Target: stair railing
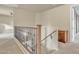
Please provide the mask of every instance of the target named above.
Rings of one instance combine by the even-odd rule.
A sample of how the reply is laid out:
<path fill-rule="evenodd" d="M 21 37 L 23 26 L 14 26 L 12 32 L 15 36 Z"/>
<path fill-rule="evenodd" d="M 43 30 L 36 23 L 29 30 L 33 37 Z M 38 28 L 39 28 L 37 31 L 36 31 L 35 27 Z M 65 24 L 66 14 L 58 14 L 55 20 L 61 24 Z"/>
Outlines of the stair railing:
<path fill-rule="evenodd" d="M 52 36 L 52 33 L 53 35 L 56 31 L 57 30 L 54 31 L 48 35 L 42 40 L 40 41 L 43 41 L 47 39 L 48 37 Z"/>
<path fill-rule="evenodd" d="M 44 39 L 41 40 L 41 25 L 37 25 L 37 27 L 27 27 L 28 28 L 34 29 L 35 32 L 35 35 L 32 37 L 34 39 L 32 40 L 33 42 L 31 44 L 33 44 L 32 47 L 27 43 L 27 39 L 25 39 L 26 42 L 25 42 L 25 44 L 24 43 L 25 47 L 28 50 L 29 53 L 36 53 L 39 54 L 42 53 L 41 47 L 43 46 L 43 43 L 42 42 L 44 42 L 45 40 L 47 40 L 48 37 L 51 37 L 51 39 L 53 39 L 53 34 L 56 33 L 56 30 L 51 33 L 48 35 Z M 15 32 L 17 32 L 17 27 Z M 19 29 L 21 32 L 22 30 Z M 26 32 L 25 33 L 27 34 Z M 25 29 L 26 30 L 26 29 Z M 34 37 L 34 38 L 33 37 Z M 34 41 L 33 40 L 34 40 Z"/>
<path fill-rule="evenodd" d="M 48 35 L 43 39 L 41 41 L 41 48 L 43 46 L 44 48 L 45 46 L 42 45 L 44 44 L 42 42 L 46 40 L 47 40 L 48 37 L 52 37 L 50 38 L 53 39 L 53 33 L 54 35 L 57 31 L 56 30 L 54 31 Z M 38 45 L 34 45 L 33 47 L 37 46 Z M 47 53 L 47 51 L 43 52 L 46 53 Z M 42 49 L 41 52 L 42 54 Z M 46 48 L 45 49 L 46 51 Z"/>

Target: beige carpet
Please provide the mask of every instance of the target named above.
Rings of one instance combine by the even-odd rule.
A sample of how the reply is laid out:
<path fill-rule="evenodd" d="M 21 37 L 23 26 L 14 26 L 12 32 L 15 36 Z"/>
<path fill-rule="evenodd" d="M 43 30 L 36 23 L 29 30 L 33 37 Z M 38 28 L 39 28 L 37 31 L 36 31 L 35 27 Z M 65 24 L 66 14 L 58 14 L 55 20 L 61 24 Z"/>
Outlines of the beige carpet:
<path fill-rule="evenodd" d="M 19 48 L 15 41 L 13 40 L 15 39 L 9 38 L 5 39 L 0 39 L 0 54 L 21 54 L 22 52 Z"/>
<path fill-rule="evenodd" d="M 6 38 L 2 39 L 0 37 L 0 54 L 22 54 L 22 52 L 14 40 L 15 39 L 10 38 Z M 69 43 L 65 44 L 59 43 L 59 50 L 57 51 L 51 51 L 51 53 L 56 54 L 79 54 L 79 43 Z"/>
<path fill-rule="evenodd" d="M 57 51 L 52 52 L 52 53 L 57 54 L 79 54 L 79 43 L 68 43 L 66 44 L 59 44 L 59 50 Z"/>

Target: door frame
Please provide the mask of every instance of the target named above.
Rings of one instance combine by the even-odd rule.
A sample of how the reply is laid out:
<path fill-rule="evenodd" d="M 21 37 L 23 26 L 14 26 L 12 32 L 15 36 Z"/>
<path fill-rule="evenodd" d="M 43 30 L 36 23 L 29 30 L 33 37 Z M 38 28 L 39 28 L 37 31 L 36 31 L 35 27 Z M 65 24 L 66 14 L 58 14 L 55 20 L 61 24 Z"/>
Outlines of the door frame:
<path fill-rule="evenodd" d="M 74 7 L 79 6 L 79 4 L 75 4 L 77 5 L 70 5 L 70 40 L 68 41 L 73 42 L 74 42 L 76 34 L 76 23 L 75 25 L 76 21 L 75 22 L 76 19 L 75 14 Z"/>

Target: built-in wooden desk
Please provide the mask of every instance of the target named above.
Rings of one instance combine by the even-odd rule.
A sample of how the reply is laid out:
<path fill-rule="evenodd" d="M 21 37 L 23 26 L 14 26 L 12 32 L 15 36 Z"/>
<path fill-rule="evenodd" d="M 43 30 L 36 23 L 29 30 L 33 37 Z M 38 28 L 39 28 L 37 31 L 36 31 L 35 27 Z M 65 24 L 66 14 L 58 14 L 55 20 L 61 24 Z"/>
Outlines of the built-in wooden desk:
<path fill-rule="evenodd" d="M 58 32 L 58 41 L 61 42 L 66 43 L 68 40 L 68 31 L 60 30 Z"/>

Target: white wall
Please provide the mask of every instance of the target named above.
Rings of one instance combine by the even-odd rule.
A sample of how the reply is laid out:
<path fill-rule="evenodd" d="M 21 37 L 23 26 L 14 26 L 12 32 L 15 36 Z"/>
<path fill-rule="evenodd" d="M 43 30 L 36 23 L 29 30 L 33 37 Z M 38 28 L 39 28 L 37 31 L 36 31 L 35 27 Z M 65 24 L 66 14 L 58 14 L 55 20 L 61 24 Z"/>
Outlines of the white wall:
<path fill-rule="evenodd" d="M 0 15 L 0 23 L 4 23 L 9 25 L 13 25 L 13 17 L 6 16 Z"/>
<path fill-rule="evenodd" d="M 2 6 L 0 6 L 0 23 L 4 23 L 10 25 L 14 26 L 13 25 L 13 15 L 11 15 L 11 12 L 13 14 L 13 9 L 8 7 Z"/>
<path fill-rule="evenodd" d="M 44 25 L 50 25 L 56 27 L 57 27 L 62 30 L 65 30 L 63 29 L 68 30 L 69 30 L 70 26 L 69 28 L 70 24 L 70 9 L 69 5 L 62 5 L 64 6 L 57 7 L 53 9 L 48 10 L 40 13 L 41 20 L 40 18 L 41 22 L 41 24 Z"/>
<path fill-rule="evenodd" d="M 7 7 L 5 8 L 0 6 L 0 38 L 3 38 L 14 37 L 14 33 L 13 22 L 13 16 L 11 16 L 11 12 L 13 12 L 13 10 Z M 8 27 L 4 27 L 7 25 L 10 26 L 9 29 L 5 29 Z"/>
<path fill-rule="evenodd" d="M 16 10 L 15 8 L 15 18 L 14 16 L 15 25 L 20 26 L 34 26 L 35 22 L 35 13 L 27 11 L 26 9 L 17 8 Z"/>
<path fill-rule="evenodd" d="M 0 15 L 7 16 L 13 16 L 13 10 L 14 8 L 4 6 L 0 6 Z"/>
<path fill-rule="evenodd" d="M 64 6 L 57 7 L 53 9 L 48 10 L 43 12 L 38 13 L 30 12 L 24 9 L 19 8 L 21 9 L 17 8 L 15 11 L 15 19 L 14 17 L 15 21 L 15 25 L 29 26 L 38 25 L 36 24 L 48 25 L 46 26 L 50 25 L 56 27 L 57 27 L 62 30 L 65 30 L 63 29 L 68 30 L 69 30 L 70 22 L 70 9 L 69 5 L 62 5 Z"/>
<path fill-rule="evenodd" d="M 44 26 L 49 26 L 50 27 L 51 25 L 52 31 L 54 28 L 52 27 L 58 28 L 60 30 L 66 30 L 70 31 L 70 9 L 70 5 L 64 5 L 57 7 L 43 12 L 39 13 L 36 14 L 37 17 L 36 18 L 37 21 L 34 23 L 38 24 L 42 24 Z M 50 48 L 55 48 L 56 50 L 57 47 L 58 39 L 55 39 L 52 41 L 52 45 L 51 45 L 48 47 L 53 46 Z M 44 32 L 46 31 L 42 31 L 42 34 L 46 33 Z M 57 38 L 57 35 L 53 36 Z M 51 43 L 48 43 L 48 45 L 51 44 Z M 69 31 L 69 36 L 70 34 L 70 33 Z M 51 29 L 49 30 L 50 32 Z M 42 37 L 43 39 L 43 34 Z M 50 42 L 50 40 L 48 41 Z M 69 38 L 69 37 L 68 36 L 68 38 Z"/>
<path fill-rule="evenodd" d="M 36 14 L 35 12 L 35 25 L 37 25 L 41 24 L 41 15 L 38 11 Z"/>
<path fill-rule="evenodd" d="M 15 21 L 15 25 L 27 26 L 31 26 L 39 24 L 45 25 L 49 26 L 47 25 L 53 25 L 51 26 L 58 27 L 60 29 L 64 29 L 68 30 L 69 29 L 70 21 L 70 10 L 68 9 L 70 9 L 69 5 L 62 5 L 64 6 L 57 7 L 53 9 L 48 10 L 43 12 L 38 13 L 30 12 L 25 9 L 17 8 L 15 10 L 15 15 L 14 19 Z M 2 12 L 2 11 L 1 10 L 1 12 Z M 5 11 L 5 13 L 6 13 L 6 12 Z"/>

